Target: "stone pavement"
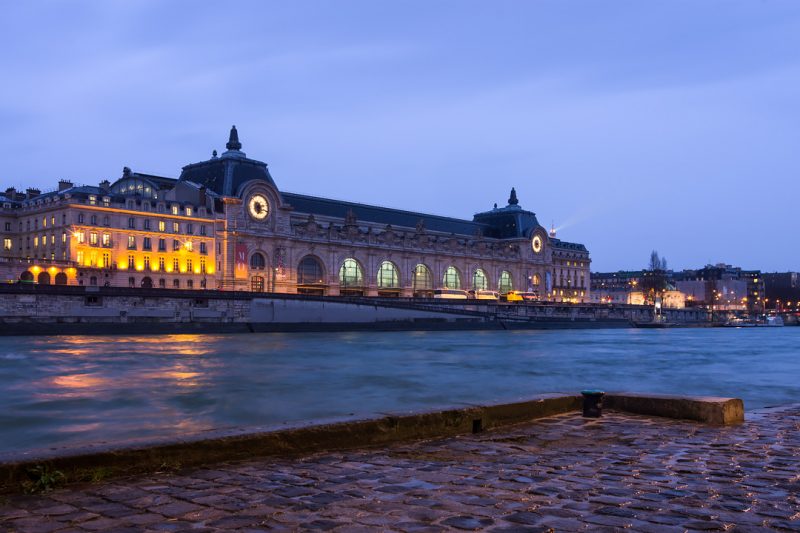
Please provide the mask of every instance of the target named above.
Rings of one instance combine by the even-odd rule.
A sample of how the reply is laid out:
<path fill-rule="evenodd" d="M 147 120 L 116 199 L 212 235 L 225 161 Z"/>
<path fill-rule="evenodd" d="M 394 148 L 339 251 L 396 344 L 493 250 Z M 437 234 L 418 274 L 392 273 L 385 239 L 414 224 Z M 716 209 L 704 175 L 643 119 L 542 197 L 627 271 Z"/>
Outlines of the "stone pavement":
<path fill-rule="evenodd" d="M 285 530 L 434 532 L 446 530 L 531 531 L 609 531 L 625 528 L 637 531 L 800 530 L 800 406 L 756 416 L 741 426 L 713 427 L 696 423 L 610 412 L 599 420 L 584 419 L 574 412 L 505 429 L 454 438 L 339 453 L 327 453 L 293 459 L 265 459 L 66 488 L 35 496 L 9 496 L 0 501 L 0 531 L 60 532 L 107 531 L 248 531 Z"/>

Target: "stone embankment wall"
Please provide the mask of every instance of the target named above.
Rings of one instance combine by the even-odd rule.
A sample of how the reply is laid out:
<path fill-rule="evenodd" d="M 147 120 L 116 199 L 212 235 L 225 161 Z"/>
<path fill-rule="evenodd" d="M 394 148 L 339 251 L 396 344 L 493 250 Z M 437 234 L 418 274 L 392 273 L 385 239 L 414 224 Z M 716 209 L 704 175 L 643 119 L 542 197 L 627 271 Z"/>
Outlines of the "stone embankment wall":
<path fill-rule="evenodd" d="M 0 334 L 30 334 L 45 325 L 38 333 L 69 333 L 71 325 L 76 332 L 93 331 L 79 326 L 106 325 L 111 333 L 119 325 L 118 332 L 205 331 L 257 331 L 307 329 L 342 329 L 342 325 L 365 329 L 377 323 L 388 329 L 455 329 L 563 327 L 626 327 L 633 321 L 647 321 L 652 319 L 652 309 L 636 306 L 611 306 L 552 304 L 533 305 L 488 303 L 483 301 L 462 301 L 398 299 L 317 297 L 240 292 L 159 290 L 94 287 L 30 287 L 11 285 L 0 287 Z M 708 320 L 704 312 L 692 310 L 673 310 L 668 320 L 687 324 L 702 323 Z"/>

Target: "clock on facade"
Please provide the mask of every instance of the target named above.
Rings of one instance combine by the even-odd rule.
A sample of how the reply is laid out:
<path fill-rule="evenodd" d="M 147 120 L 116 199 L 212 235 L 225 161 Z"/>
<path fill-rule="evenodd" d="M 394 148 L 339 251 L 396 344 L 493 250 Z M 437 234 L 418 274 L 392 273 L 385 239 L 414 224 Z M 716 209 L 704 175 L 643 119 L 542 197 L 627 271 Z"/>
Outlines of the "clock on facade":
<path fill-rule="evenodd" d="M 540 253 L 542 249 L 543 244 L 541 236 L 537 234 L 533 237 L 532 242 L 532 248 L 535 253 Z"/>
<path fill-rule="evenodd" d="M 253 194 L 248 201 L 248 209 L 250 216 L 257 220 L 262 220 L 266 218 L 269 213 L 269 203 L 265 196 L 261 194 Z"/>

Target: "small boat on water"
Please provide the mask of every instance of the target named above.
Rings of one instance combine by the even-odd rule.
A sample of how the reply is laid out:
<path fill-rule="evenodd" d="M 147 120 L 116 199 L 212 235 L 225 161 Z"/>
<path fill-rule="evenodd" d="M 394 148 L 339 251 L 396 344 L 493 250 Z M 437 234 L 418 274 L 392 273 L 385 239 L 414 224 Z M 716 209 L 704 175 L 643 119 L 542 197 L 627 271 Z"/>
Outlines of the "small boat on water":
<path fill-rule="evenodd" d="M 784 322 L 781 316 L 767 316 L 764 322 L 760 322 L 755 325 L 762 327 L 784 327 Z"/>

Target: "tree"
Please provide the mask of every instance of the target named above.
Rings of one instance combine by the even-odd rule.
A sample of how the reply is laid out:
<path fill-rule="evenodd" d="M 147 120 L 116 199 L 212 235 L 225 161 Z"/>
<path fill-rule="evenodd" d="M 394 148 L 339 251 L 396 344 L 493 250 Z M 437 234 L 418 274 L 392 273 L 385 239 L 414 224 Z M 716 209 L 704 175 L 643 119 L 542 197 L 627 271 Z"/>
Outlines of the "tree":
<path fill-rule="evenodd" d="M 656 297 L 660 296 L 667 288 L 667 259 L 660 257 L 657 251 L 653 250 L 650 255 L 649 267 L 644 270 L 640 286 L 645 298 L 648 302 L 654 302 Z"/>

